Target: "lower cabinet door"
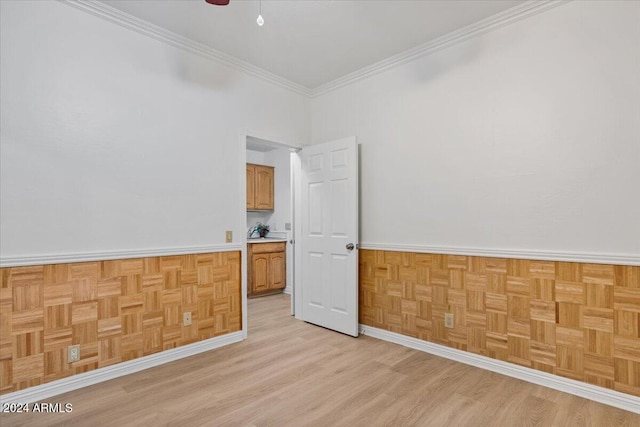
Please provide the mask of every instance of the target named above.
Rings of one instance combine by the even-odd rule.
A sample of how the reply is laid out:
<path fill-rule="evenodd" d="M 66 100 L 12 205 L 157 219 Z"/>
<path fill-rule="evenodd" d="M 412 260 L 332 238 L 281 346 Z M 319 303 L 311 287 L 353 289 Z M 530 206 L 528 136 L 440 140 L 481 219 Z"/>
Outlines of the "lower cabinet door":
<path fill-rule="evenodd" d="M 270 289 L 281 289 L 285 288 L 286 284 L 286 264 L 285 255 L 284 251 L 279 253 L 273 253 L 269 255 L 270 263 L 270 274 L 271 278 Z"/>
<path fill-rule="evenodd" d="M 252 255 L 251 262 L 252 262 L 251 269 L 252 267 L 251 276 L 251 284 L 252 292 L 255 293 L 261 292 L 269 290 L 269 254 L 258 254 Z"/>

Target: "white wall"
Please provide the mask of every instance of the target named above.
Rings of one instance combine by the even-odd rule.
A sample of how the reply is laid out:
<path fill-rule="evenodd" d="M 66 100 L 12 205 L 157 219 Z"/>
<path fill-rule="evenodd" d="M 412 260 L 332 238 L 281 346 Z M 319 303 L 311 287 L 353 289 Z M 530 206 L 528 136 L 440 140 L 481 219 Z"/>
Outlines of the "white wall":
<path fill-rule="evenodd" d="M 356 134 L 361 145 L 361 242 L 368 243 L 462 247 L 470 248 L 584 252 L 603 254 L 640 254 L 640 24 L 640 2 L 574 1 L 312 99 L 312 144 Z"/>
<path fill-rule="evenodd" d="M 265 154 L 266 153 L 247 149 L 246 152 L 246 161 L 247 163 L 260 164 L 264 164 L 264 160 Z"/>
<path fill-rule="evenodd" d="M 290 150 L 284 148 L 273 150 L 265 153 L 265 164 L 274 167 L 275 174 L 274 179 L 275 194 L 274 195 L 274 210 L 273 214 L 270 218 L 271 231 L 285 231 L 285 223 L 292 223 L 291 212 L 291 202 L 290 155 Z"/>
<path fill-rule="evenodd" d="M 246 221 L 237 215 L 240 206 L 239 129 L 249 130 L 284 141 L 318 142 L 356 134 L 361 144 L 361 242 L 640 254 L 640 166 L 640 2 L 571 2 L 319 97 L 310 101 L 302 96 L 54 1 L 0 2 L 0 7 L 0 252 L 3 257 L 148 248 L 163 248 L 224 243 L 224 230 L 246 233 Z"/>
<path fill-rule="evenodd" d="M 1 11 L 1 161 L 0 251 L 4 257 L 224 244 L 224 230 L 233 230 L 235 235 L 246 232 L 244 218 L 238 218 L 241 195 L 239 130 L 249 128 L 261 134 L 277 136 L 280 140 L 305 142 L 310 133 L 307 98 L 220 64 L 186 52 L 55 1 L 1 2 Z"/>

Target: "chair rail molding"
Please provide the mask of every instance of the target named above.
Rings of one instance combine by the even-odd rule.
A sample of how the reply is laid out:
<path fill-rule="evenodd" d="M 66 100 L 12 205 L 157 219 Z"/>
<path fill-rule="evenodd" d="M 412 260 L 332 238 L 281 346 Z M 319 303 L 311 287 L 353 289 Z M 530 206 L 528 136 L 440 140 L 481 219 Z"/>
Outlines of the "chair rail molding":
<path fill-rule="evenodd" d="M 201 246 L 176 247 L 149 249 L 137 249 L 114 251 L 86 252 L 32 255 L 0 257 L 0 268 L 39 265 L 79 262 L 101 261 L 150 257 L 208 253 L 239 251 L 243 249 L 243 245 L 239 243 L 233 244 L 221 244 Z"/>
<path fill-rule="evenodd" d="M 361 242 L 359 249 L 405 252 L 425 253 L 455 255 L 478 256 L 500 258 L 522 259 L 552 261 L 578 262 L 583 263 L 606 264 L 636 266 L 640 266 L 640 255 L 626 254 L 587 253 L 564 251 L 524 250 L 514 249 L 499 249 L 446 246 L 438 246 L 406 244 Z"/>

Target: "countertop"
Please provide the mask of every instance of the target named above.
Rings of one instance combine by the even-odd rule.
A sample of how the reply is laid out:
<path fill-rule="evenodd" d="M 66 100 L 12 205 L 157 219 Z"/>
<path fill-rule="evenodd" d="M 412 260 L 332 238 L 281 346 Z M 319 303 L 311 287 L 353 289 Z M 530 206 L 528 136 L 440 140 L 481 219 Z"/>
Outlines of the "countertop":
<path fill-rule="evenodd" d="M 281 242 L 285 242 L 288 240 L 285 238 L 266 237 L 264 238 L 253 238 L 247 239 L 247 243 L 249 244 L 266 243 Z"/>

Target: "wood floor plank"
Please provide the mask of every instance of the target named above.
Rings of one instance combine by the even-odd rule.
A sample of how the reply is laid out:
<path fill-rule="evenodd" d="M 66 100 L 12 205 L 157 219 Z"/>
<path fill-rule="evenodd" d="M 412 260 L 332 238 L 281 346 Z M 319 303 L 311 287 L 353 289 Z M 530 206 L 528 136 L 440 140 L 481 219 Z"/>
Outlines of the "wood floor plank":
<path fill-rule="evenodd" d="M 249 300 L 249 338 L 243 342 L 48 399 L 52 403 L 73 403 L 73 412 L 64 414 L 0 414 L 0 424 L 10 426 L 205 426 L 435 426 L 445 425 L 468 426 L 540 426 L 573 425 L 596 426 L 640 426 L 640 416 L 619 409 L 365 336 L 356 339 L 296 320 L 289 313 L 290 298 L 284 294 Z"/>

